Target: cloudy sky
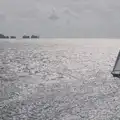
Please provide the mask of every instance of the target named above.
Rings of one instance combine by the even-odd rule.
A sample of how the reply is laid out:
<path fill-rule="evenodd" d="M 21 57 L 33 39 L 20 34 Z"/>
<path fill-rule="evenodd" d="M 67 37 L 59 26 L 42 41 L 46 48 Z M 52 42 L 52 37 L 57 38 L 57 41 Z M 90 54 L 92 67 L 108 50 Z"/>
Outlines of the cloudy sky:
<path fill-rule="evenodd" d="M 20 36 L 24 34 L 29 34 L 27 35 L 35 34 L 39 35 L 42 37 L 55 37 L 59 38 L 68 37 L 86 37 L 115 38 L 120 38 L 120 0 L 0 0 L 0 32 L 5 34 L 8 35 L 13 35 Z"/>

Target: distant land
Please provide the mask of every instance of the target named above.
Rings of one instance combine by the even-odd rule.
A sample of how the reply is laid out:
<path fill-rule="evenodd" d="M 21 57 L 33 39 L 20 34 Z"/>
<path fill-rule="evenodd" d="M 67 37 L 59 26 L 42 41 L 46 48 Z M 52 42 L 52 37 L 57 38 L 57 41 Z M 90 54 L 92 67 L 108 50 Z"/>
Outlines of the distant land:
<path fill-rule="evenodd" d="M 33 39 L 37 39 L 41 37 L 38 36 L 36 35 L 27 36 L 29 35 L 23 35 L 22 38 L 25 39 L 31 39 L 29 38 Z M 10 39 L 8 38 L 12 39 L 16 39 L 16 36 L 7 36 L 3 34 L 0 34 L 0 39 Z"/>

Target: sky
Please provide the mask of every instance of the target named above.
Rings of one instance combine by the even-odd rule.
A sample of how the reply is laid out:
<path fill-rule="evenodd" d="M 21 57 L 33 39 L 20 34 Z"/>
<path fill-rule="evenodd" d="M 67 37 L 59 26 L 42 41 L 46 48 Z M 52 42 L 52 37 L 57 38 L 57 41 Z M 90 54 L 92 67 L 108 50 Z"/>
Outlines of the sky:
<path fill-rule="evenodd" d="M 2 33 L 6 35 L 15 35 L 19 37 L 23 35 L 24 34 L 30 35 L 34 34 L 39 35 L 44 38 L 120 38 L 120 0 L 0 0 L 0 33 Z"/>

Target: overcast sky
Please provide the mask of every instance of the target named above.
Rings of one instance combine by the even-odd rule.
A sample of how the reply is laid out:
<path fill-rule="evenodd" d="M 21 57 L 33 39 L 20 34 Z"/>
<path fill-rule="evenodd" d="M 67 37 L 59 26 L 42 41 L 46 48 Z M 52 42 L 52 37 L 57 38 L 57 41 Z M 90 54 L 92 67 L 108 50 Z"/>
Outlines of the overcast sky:
<path fill-rule="evenodd" d="M 55 37 L 59 38 L 64 37 L 97 37 L 120 38 L 120 0 L 0 0 L 0 32 L 5 34 L 6 35 L 13 35 L 20 36 L 24 34 L 24 33 L 29 35 L 33 34 L 37 34 L 41 36 L 42 37 Z"/>

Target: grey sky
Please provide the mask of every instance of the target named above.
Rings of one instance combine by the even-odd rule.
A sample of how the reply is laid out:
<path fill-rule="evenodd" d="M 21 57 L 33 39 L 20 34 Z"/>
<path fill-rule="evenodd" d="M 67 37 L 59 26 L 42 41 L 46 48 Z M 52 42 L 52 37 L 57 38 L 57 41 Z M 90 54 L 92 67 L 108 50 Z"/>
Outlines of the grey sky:
<path fill-rule="evenodd" d="M 111 38 L 115 37 L 120 38 L 120 0 L 0 0 L 0 32 L 9 35 L 15 35 L 20 36 L 24 34 L 25 33 L 29 35 L 33 34 L 37 34 L 41 36 L 42 37 L 106 37 Z"/>

